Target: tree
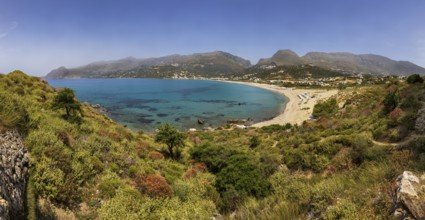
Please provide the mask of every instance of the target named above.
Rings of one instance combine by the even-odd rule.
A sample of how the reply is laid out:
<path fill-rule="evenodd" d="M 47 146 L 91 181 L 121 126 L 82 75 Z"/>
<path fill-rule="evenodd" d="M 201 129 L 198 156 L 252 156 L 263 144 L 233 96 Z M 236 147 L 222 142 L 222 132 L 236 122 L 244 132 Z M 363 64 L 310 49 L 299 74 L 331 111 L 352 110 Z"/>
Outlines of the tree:
<path fill-rule="evenodd" d="M 179 157 L 179 147 L 184 146 L 185 135 L 170 125 L 169 124 L 165 124 L 160 126 L 157 133 L 155 137 L 155 142 L 160 143 L 166 144 L 167 146 L 168 153 L 171 158 L 176 159 Z"/>
<path fill-rule="evenodd" d="M 413 74 L 411 75 L 406 79 L 407 83 L 412 84 L 419 83 L 423 83 L 424 81 L 424 79 L 418 74 Z"/>
<path fill-rule="evenodd" d="M 77 101 L 73 90 L 69 88 L 65 88 L 56 95 L 52 104 L 52 108 L 55 110 L 64 108 L 66 111 L 66 119 L 68 119 L 72 116 L 77 116 L 77 112 L 80 112 L 81 115 L 81 105 L 78 100 Z"/>

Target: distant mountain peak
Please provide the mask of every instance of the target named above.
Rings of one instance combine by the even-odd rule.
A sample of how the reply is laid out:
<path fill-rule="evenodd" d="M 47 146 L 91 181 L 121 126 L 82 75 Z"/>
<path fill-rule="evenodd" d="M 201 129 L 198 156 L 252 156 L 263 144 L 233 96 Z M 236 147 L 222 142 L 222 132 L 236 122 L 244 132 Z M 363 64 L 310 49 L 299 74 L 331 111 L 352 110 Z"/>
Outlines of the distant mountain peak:
<path fill-rule="evenodd" d="M 266 58 L 260 59 L 257 65 L 271 65 L 271 64 L 279 66 L 290 65 L 296 65 L 303 64 L 304 62 L 295 52 L 289 49 L 281 49 L 276 52 L 271 58 Z"/>
<path fill-rule="evenodd" d="M 299 55 L 293 51 L 289 49 L 281 49 L 277 51 L 273 56 L 285 55 L 289 54 L 288 55 L 296 56 L 299 57 Z"/>

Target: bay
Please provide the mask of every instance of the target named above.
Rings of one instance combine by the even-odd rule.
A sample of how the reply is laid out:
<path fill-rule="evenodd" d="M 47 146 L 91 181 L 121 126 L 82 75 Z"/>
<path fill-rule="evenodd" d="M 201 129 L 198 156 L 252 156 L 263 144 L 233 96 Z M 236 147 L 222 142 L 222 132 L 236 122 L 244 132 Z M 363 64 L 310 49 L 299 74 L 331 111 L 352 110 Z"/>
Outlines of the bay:
<path fill-rule="evenodd" d="M 201 129 L 207 126 L 215 128 L 226 124 L 228 119 L 250 119 L 257 122 L 269 119 L 279 114 L 284 108 L 288 98 L 260 88 L 239 84 L 207 80 L 183 80 L 161 79 L 48 79 L 49 84 L 55 87 L 65 87 L 74 89 L 79 101 L 103 105 L 108 111 L 107 115 L 114 120 L 135 130 L 141 130 L 152 133 L 161 123 L 169 123 L 183 131 L 192 128 Z M 198 125 L 198 119 L 205 121 L 203 125 Z"/>

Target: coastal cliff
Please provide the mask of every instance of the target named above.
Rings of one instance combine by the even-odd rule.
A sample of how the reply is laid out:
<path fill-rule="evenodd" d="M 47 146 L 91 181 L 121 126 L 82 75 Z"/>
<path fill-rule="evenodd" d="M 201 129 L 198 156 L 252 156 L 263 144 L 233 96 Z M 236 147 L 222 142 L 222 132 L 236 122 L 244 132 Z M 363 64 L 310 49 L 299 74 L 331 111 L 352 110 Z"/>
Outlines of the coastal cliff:
<path fill-rule="evenodd" d="M 26 188 L 29 172 L 28 173 L 29 160 L 20 135 L 16 130 L 11 130 L 0 134 L 0 220 L 17 219 L 24 219 L 26 216 L 26 201 L 25 196 L 26 192 Z"/>

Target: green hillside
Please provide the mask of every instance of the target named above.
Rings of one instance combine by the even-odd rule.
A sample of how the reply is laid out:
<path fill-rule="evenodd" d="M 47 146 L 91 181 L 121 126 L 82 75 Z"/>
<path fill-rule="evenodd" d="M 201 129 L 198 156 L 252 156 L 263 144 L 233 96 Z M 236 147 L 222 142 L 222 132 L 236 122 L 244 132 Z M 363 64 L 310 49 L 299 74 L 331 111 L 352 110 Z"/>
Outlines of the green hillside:
<path fill-rule="evenodd" d="M 317 118 L 299 125 L 276 125 L 260 128 L 218 130 L 206 132 L 200 131 L 183 134 L 171 128 L 161 127 L 167 135 L 152 135 L 133 131 L 118 124 L 87 105 L 74 105 L 67 116 L 64 106 L 57 107 L 58 97 L 65 90 L 57 91 L 42 80 L 17 71 L 0 76 L 0 131 L 17 128 L 24 136 L 24 143 L 30 155 L 31 166 L 27 197 L 29 219 L 208 219 L 212 217 L 228 219 L 387 219 L 393 211 L 395 183 L 397 176 L 407 169 L 420 173 L 425 171 L 425 139 L 422 133 L 425 129 L 416 123 L 418 117 L 424 117 L 420 110 L 425 99 L 425 88 L 423 83 L 408 84 L 404 82 L 394 81 L 381 85 L 348 88 L 339 92 L 334 98 L 316 105 L 313 111 Z M 172 142 L 173 152 L 165 145 Z"/>

